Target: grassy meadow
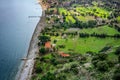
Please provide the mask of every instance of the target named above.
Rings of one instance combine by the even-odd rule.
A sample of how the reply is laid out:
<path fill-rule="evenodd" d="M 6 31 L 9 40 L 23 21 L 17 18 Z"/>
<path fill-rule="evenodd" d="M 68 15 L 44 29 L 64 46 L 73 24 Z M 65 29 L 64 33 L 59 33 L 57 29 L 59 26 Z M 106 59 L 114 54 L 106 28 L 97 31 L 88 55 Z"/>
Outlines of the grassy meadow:
<path fill-rule="evenodd" d="M 82 29 L 78 32 L 83 33 L 84 33 L 93 34 L 91 33 L 103 34 L 111 35 L 120 34 L 116 29 L 107 25 L 103 25 L 105 26 L 101 26 L 94 28 Z"/>
<path fill-rule="evenodd" d="M 96 52 L 97 53 L 103 48 L 106 46 L 110 46 L 114 47 L 120 44 L 120 39 L 108 38 L 103 39 L 91 37 L 87 38 L 78 38 L 66 39 L 68 40 L 64 39 L 55 39 L 58 40 L 57 45 L 62 45 L 60 44 L 65 45 L 65 48 L 61 48 L 58 50 L 65 52 L 70 52 L 71 50 L 75 52 L 75 53 L 79 53 L 83 54 L 89 51 Z"/>

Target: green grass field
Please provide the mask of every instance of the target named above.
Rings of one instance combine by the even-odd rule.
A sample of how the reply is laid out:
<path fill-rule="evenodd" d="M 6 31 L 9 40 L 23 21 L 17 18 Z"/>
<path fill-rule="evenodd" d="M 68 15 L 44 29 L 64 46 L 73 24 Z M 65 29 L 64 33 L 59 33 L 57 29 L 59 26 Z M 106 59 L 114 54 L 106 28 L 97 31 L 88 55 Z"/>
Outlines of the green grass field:
<path fill-rule="evenodd" d="M 74 40 L 72 39 L 64 40 L 66 39 L 58 39 L 57 45 L 62 45 L 60 44 L 65 45 L 65 48 L 61 49 L 59 49 L 60 51 L 69 52 L 69 48 L 70 49 L 74 50 L 74 52 L 81 53 L 82 54 L 87 52 L 88 51 L 98 52 L 99 51 L 103 48 L 108 45 L 112 46 L 116 46 L 120 44 L 120 39 L 108 38 L 103 39 L 91 37 L 87 38 L 78 38 L 80 39 L 76 38 Z"/>
<path fill-rule="evenodd" d="M 93 16 L 84 16 L 86 17 L 82 16 L 76 16 L 77 19 L 81 21 L 84 21 L 95 20 Z"/>
<path fill-rule="evenodd" d="M 93 34 L 91 33 L 103 34 L 103 33 L 109 35 L 120 34 L 116 29 L 112 28 L 107 25 L 103 26 L 102 26 L 95 28 L 82 29 L 81 28 L 80 33 L 84 33 Z"/>

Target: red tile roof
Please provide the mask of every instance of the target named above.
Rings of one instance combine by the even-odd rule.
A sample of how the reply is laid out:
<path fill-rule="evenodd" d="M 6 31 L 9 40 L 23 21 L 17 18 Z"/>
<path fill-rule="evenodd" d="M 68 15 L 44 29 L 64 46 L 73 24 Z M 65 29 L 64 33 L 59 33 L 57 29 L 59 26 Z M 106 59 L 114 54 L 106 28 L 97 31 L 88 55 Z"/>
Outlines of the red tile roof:
<path fill-rule="evenodd" d="M 62 52 L 59 54 L 63 57 L 69 57 L 71 55 L 67 54 L 66 54 Z"/>
<path fill-rule="evenodd" d="M 51 45 L 50 41 L 45 43 L 45 48 L 51 48 Z"/>

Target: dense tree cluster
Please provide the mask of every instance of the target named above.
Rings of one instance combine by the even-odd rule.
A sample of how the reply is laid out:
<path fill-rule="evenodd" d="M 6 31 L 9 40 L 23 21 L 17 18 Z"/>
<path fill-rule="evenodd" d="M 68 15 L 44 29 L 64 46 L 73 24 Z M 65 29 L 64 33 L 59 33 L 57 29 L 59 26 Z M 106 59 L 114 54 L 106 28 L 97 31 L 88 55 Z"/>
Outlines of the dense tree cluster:
<path fill-rule="evenodd" d="M 50 41 L 50 37 L 48 36 L 41 35 L 37 38 L 40 40 L 39 44 L 42 45 L 46 44 L 45 43 L 45 42 Z"/>
<path fill-rule="evenodd" d="M 104 38 L 109 37 L 113 38 L 111 37 L 116 38 L 120 38 L 120 34 L 111 35 L 103 34 L 105 33 L 101 34 L 93 33 L 92 34 L 84 33 L 79 33 L 79 36 L 84 38 L 85 37 L 91 37 Z"/>

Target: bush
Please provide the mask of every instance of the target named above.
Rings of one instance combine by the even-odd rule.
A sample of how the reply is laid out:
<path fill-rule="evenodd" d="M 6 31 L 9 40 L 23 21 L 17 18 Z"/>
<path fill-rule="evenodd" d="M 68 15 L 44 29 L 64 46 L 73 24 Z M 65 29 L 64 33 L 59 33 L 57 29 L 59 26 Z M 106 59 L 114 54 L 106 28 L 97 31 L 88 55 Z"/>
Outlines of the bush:
<path fill-rule="evenodd" d="M 102 53 L 95 55 L 92 59 L 92 64 L 96 67 L 101 63 L 98 63 L 103 61 L 103 63 L 105 59 L 106 60 L 108 55 L 104 53 Z M 111 65 L 108 66 L 112 66 L 112 62 Z M 98 65 L 97 66 L 97 64 L 98 64 Z"/>
<path fill-rule="evenodd" d="M 96 53 L 91 51 L 87 51 L 86 53 L 92 55 L 96 54 Z"/>
<path fill-rule="evenodd" d="M 71 58 L 70 57 L 69 62 L 73 62 L 73 59 Z"/>
<path fill-rule="evenodd" d="M 104 53 L 100 53 L 102 54 L 98 54 L 99 60 L 106 60 L 106 59 L 108 55 Z"/>
<path fill-rule="evenodd" d="M 62 74 L 59 74 L 57 78 L 57 80 L 66 80 L 66 75 Z"/>
<path fill-rule="evenodd" d="M 35 66 L 35 72 L 37 73 L 41 73 L 42 72 L 42 68 L 41 67 L 40 62 L 37 62 Z"/>
<path fill-rule="evenodd" d="M 58 45 L 59 48 L 65 48 L 65 45 Z"/>
<path fill-rule="evenodd" d="M 38 68 L 37 66 L 35 72 L 37 73 L 41 73 L 42 72 L 42 68 L 39 66 Z"/>
<path fill-rule="evenodd" d="M 71 71 L 73 71 L 73 72 L 76 76 L 79 72 L 80 71 L 76 68 L 72 68 Z"/>
<path fill-rule="evenodd" d="M 93 60 L 92 63 L 96 68 L 97 66 L 97 62 L 98 64 L 99 60 Z"/>
<path fill-rule="evenodd" d="M 58 42 L 56 41 L 58 40 L 54 40 L 54 43 Z"/>
<path fill-rule="evenodd" d="M 120 62 L 120 56 L 119 54 L 118 58 L 119 64 Z"/>
<path fill-rule="evenodd" d="M 120 54 L 120 47 L 118 47 L 115 52 L 116 55 Z"/>
<path fill-rule="evenodd" d="M 100 53 L 100 54 L 95 55 L 92 60 L 92 61 L 97 60 L 102 60 L 102 61 L 107 59 L 108 55 L 104 53 Z"/>
<path fill-rule="evenodd" d="M 117 68 L 116 68 L 115 72 L 114 70 L 113 80 L 119 80 L 120 78 L 120 67 L 119 67 Z"/>
<path fill-rule="evenodd" d="M 48 72 L 46 75 L 42 76 L 40 80 L 56 80 L 56 76 L 52 73 Z"/>
<path fill-rule="evenodd" d="M 107 46 L 105 47 L 101 50 L 98 52 L 105 52 L 111 48 L 111 46 Z"/>
<path fill-rule="evenodd" d="M 58 63 L 55 58 L 52 58 L 51 61 L 51 65 L 52 63 L 55 67 Z"/>
<path fill-rule="evenodd" d="M 45 61 L 45 59 L 46 58 L 42 57 L 41 56 L 40 61 Z"/>
<path fill-rule="evenodd" d="M 71 67 L 71 69 L 74 68 L 78 67 L 78 64 L 72 64 Z"/>
<path fill-rule="evenodd" d="M 41 42 L 43 46 L 45 43 L 45 42 L 50 41 L 50 37 L 48 36 L 47 36 L 41 35 L 43 36 L 39 36 L 38 38 Z"/>
<path fill-rule="evenodd" d="M 115 63 L 114 61 L 109 61 L 107 62 L 109 66 L 109 67 L 113 67 Z"/>
<path fill-rule="evenodd" d="M 102 72 L 108 71 L 109 66 L 108 65 L 106 61 L 99 61 L 97 64 L 97 69 Z"/>
<path fill-rule="evenodd" d="M 113 80 L 120 80 L 120 73 L 115 73 L 113 76 Z"/>
<path fill-rule="evenodd" d="M 47 53 L 46 52 L 46 49 L 43 47 L 39 49 L 39 52 L 43 54 Z"/>

